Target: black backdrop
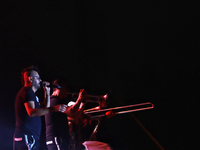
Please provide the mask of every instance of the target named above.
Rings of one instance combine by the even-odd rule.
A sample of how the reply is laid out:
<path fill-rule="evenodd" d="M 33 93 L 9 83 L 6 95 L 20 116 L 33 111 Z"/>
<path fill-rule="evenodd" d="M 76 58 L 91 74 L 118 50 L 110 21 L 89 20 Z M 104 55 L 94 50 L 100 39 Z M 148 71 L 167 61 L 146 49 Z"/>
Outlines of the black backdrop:
<path fill-rule="evenodd" d="M 150 101 L 155 105 L 154 109 L 133 113 L 134 117 L 129 114 L 118 115 L 105 123 L 105 130 L 110 136 L 105 135 L 109 142 L 113 144 L 120 149 L 160 149 L 158 145 L 142 128 L 137 122 L 135 116 L 164 149 L 198 149 L 196 139 L 197 131 L 199 91 L 199 68 L 198 61 L 199 39 L 198 4 L 182 2 L 178 3 L 171 2 L 149 1 L 145 2 L 121 1 L 77 0 L 37 0 L 33 1 L 27 0 L 7 0 L 0 2 L 0 80 L 1 84 L 0 89 L 0 141 L 1 149 L 6 150 L 12 149 L 12 140 L 14 129 L 15 120 L 14 113 L 14 101 L 17 93 L 21 86 L 20 79 L 20 72 L 23 68 L 31 65 L 35 65 L 39 67 L 42 73 L 41 74 L 43 80 L 51 81 L 55 75 L 61 75 L 66 77 L 74 87 L 84 87 L 98 91 L 108 91 L 112 93 L 113 99 L 109 101 L 110 106 L 115 106 L 126 105 Z M 42 149 L 45 149 L 44 145 L 44 137 L 42 137 Z M 42 135 L 45 132 L 43 128 Z"/>

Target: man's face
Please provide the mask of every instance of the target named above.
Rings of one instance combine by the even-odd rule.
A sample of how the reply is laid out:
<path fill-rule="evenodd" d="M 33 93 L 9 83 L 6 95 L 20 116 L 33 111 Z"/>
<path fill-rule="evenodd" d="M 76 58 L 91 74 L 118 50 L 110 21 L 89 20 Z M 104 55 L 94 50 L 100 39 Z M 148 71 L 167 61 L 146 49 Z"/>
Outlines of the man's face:
<path fill-rule="evenodd" d="M 33 86 L 37 89 L 41 88 L 40 87 L 40 82 L 43 80 L 41 80 L 39 75 L 37 71 L 32 71 L 31 75 L 32 79 L 32 86 Z"/>
<path fill-rule="evenodd" d="M 68 91 L 70 89 L 67 89 L 65 84 L 63 84 L 61 85 L 60 94 L 59 92 L 60 96 L 65 97 L 67 97 Z"/>

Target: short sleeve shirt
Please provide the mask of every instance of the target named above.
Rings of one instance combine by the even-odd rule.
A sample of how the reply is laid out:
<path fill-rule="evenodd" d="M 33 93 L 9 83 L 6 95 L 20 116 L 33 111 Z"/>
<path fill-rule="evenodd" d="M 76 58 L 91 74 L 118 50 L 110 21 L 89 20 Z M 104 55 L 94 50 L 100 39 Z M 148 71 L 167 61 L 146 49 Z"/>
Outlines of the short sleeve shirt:
<path fill-rule="evenodd" d="M 25 108 L 24 102 L 25 103 L 29 101 L 33 101 L 35 105 L 35 108 L 40 108 L 39 101 L 38 97 L 35 94 L 31 88 L 27 87 L 22 87 L 20 91 L 18 93 L 16 97 L 15 104 L 16 125 L 15 132 L 15 137 L 19 137 L 23 135 L 24 134 L 29 134 L 33 135 L 37 138 L 41 137 L 40 136 L 41 130 L 41 117 L 30 117 L 27 112 Z"/>

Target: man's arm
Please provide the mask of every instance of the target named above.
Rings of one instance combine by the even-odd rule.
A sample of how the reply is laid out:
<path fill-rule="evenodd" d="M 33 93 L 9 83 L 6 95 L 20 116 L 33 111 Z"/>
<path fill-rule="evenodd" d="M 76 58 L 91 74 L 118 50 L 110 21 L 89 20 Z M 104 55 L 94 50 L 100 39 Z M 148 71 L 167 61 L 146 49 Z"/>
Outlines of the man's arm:
<path fill-rule="evenodd" d="M 50 87 L 46 87 L 51 84 L 48 82 L 43 81 L 45 84 L 45 86 L 43 86 L 44 92 L 44 101 L 42 102 L 40 102 L 40 107 L 43 108 L 50 107 Z"/>
<path fill-rule="evenodd" d="M 27 112 L 30 117 L 41 116 L 48 114 L 50 112 L 61 112 L 66 114 L 71 113 L 67 110 L 71 108 L 69 107 L 68 106 L 63 104 L 54 106 L 53 107 L 41 108 L 35 108 L 35 106 L 34 101 L 29 101 L 25 103 L 24 104 Z"/>
<path fill-rule="evenodd" d="M 25 103 L 24 104 L 27 112 L 30 117 L 41 116 L 48 114 L 50 112 L 61 112 L 67 114 L 68 116 L 72 116 L 76 115 L 76 114 L 78 111 L 79 107 L 81 103 L 84 99 L 85 95 L 85 93 L 84 89 L 81 89 L 79 93 L 79 96 L 76 102 L 73 106 L 69 107 L 68 106 L 64 104 L 58 105 L 52 107 L 40 108 L 35 108 L 35 105 L 33 101 L 29 101 Z M 48 102 L 50 98 L 48 98 L 49 96 L 47 96 L 47 106 L 48 104 Z M 48 92 L 47 89 L 46 91 Z M 48 93 L 46 94 L 48 95 Z"/>
<path fill-rule="evenodd" d="M 84 100 L 86 95 L 86 91 L 83 89 L 81 89 L 79 93 L 78 99 L 77 100 L 75 104 L 70 107 L 71 109 L 70 108 L 70 113 L 72 113 L 72 115 L 76 115 L 74 114 L 78 113 L 79 108 L 81 104 Z"/>
<path fill-rule="evenodd" d="M 48 114 L 50 111 L 50 109 L 48 108 L 37 108 L 36 110 L 35 106 L 34 101 L 29 101 L 25 103 L 24 104 L 27 112 L 30 117 L 40 116 Z"/>

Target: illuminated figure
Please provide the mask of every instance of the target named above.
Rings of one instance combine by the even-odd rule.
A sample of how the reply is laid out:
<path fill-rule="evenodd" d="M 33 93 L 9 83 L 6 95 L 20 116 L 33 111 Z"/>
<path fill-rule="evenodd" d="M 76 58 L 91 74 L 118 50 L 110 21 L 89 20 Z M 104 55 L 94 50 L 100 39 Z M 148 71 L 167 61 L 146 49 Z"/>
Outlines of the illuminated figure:
<path fill-rule="evenodd" d="M 67 107 L 69 106 L 63 104 L 50 107 L 50 91 L 49 82 L 44 82 L 43 80 L 44 95 L 44 99 L 41 103 L 35 93 L 42 86 L 40 85 L 42 81 L 40 77 L 38 68 L 33 66 L 27 68 L 22 71 L 22 78 L 23 86 L 18 93 L 16 97 L 15 104 L 16 125 L 15 129 L 14 138 L 13 149 L 16 150 L 38 150 L 39 146 L 39 141 L 41 130 L 41 120 L 40 116 L 45 115 L 51 112 L 61 112 L 66 114 L 70 116 L 71 115 L 75 115 L 77 111 L 79 106 L 74 105 L 73 107 Z M 82 102 L 80 102 L 76 104 L 80 104 Z"/>

